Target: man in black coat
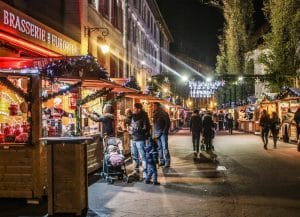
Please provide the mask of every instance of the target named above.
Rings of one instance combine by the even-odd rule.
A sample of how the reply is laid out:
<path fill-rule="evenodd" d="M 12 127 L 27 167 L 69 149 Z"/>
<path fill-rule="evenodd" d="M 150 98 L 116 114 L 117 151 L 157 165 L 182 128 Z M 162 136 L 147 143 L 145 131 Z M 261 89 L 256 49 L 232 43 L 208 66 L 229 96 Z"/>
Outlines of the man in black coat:
<path fill-rule="evenodd" d="M 190 131 L 192 134 L 193 149 L 195 157 L 196 157 L 199 152 L 200 134 L 202 130 L 202 121 L 198 110 L 194 110 L 191 118 L 190 125 Z"/>

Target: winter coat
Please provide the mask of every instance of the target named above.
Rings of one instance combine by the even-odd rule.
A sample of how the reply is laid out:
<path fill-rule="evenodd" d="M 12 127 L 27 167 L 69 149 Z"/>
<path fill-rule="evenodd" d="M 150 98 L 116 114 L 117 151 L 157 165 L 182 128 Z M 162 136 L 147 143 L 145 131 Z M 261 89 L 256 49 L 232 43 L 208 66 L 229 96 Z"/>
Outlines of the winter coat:
<path fill-rule="evenodd" d="M 260 120 L 259 125 L 264 129 L 270 129 L 271 125 L 271 121 L 269 117 L 267 116 L 265 117 L 261 117 Z"/>
<path fill-rule="evenodd" d="M 151 139 L 150 138 L 150 142 L 148 144 L 145 149 L 146 155 L 146 159 L 148 164 L 155 165 L 158 161 L 158 157 L 157 146 L 156 142 Z"/>
<path fill-rule="evenodd" d="M 212 119 L 212 116 L 210 115 L 206 115 L 203 117 L 202 124 L 202 128 L 203 136 L 208 138 L 212 138 L 214 137 L 214 133 L 213 129 L 214 127 L 214 123 Z"/>
<path fill-rule="evenodd" d="M 234 120 L 232 116 L 230 119 L 229 117 L 227 118 L 228 128 L 232 129 L 234 124 Z"/>
<path fill-rule="evenodd" d="M 150 124 L 148 116 L 146 112 L 145 111 L 141 111 L 141 112 L 137 114 L 133 114 L 132 116 L 130 128 L 130 133 L 133 141 L 142 141 L 147 139 L 150 135 Z"/>
<path fill-rule="evenodd" d="M 190 131 L 194 133 L 200 133 L 202 130 L 202 120 L 200 116 L 200 115 L 193 114 L 190 121 Z"/>
<path fill-rule="evenodd" d="M 88 117 L 92 120 L 96 122 L 101 122 L 102 124 L 102 130 L 101 130 L 103 137 L 104 135 L 113 136 L 114 134 L 114 115 L 109 113 L 102 115 L 96 114 L 98 113 L 93 113 L 92 115 L 88 115 Z"/>
<path fill-rule="evenodd" d="M 160 137 L 163 133 L 168 134 L 168 133 L 170 126 L 171 123 L 170 120 L 168 113 L 163 110 L 160 107 L 159 109 L 155 110 L 153 116 L 154 131 L 154 135 L 156 138 Z"/>
<path fill-rule="evenodd" d="M 270 121 L 270 127 L 271 131 L 276 132 L 274 131 L 279 131 L 280 127 L 280 124 L 281 122 L 279 118 L 271 118 Z"/>

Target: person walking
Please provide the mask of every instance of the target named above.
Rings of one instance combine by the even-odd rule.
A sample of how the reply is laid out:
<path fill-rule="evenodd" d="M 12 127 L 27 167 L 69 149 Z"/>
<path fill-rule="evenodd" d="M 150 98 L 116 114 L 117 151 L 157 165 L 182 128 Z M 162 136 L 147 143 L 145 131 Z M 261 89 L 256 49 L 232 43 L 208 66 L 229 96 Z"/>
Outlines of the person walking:
<path fill-rule="evenodd" d="M 199 150 L 200 136 L 202 129 L 202 122 L 201 118 L 199 114 L 199 110 L 194 110 L 191 118 L 190 125 L 190 131 L 192 134 L 192 139 L 194 155 L 196 158 L 199 153 Z"/>
<path fill-rule="evenodd" d="M 233 129 L 234 121 L 233 117 L 231 113 L 228 113 L 227 119 L 227 123 L 229 134 L 233 135 L 231 134 L 233 134 Z"/>
<path fill-rule="evenodd" d="M 271 126 L 270 119 L 269 115 L 266 110 L 263 110 L 261 116 L 259 124 L 261 127 L 261 136 L 264 146 L 264 150 L 265 148 L 267 151 L 268 147 L 267 149 L 268 143 L 268 137 L 270 129 L 270 124 Z"/>
<path fill-rule="evenodd" d="M 140 158 L 142 162 L 142 179 L 146 179 L 147 173 L 147 164 L 145 150 L 146 140 L 149 138 L 150 134 L 150 124 L 149 119 L 147 114 L 143 109 L 143 107 L 141 103 L 135 103 L 134 105 L 133 112 L 129 129 L 130 129 L 131 139 L 131 154 L 133 159 L 135 163 L 135 174 L 139 176 L 139 168 Z"/>
<path fill-rule="evenodd" d="M 160 162 L 160 166 L 170 167 L 171 160 L 169 151 L 168 146 L 168 134 L 170 126 L 170 119 L 168 113 L 163 110 L 160 103 L 158 102 L 154 102 L 153 125 L 154 123 L 154 136 L 157 140 L 158 146 L 159 156 Z"/>
<path fill-rule="evenodd" d="M 209 112 L 205 115 L 204 116 L 202 122 L 202 130 L 204 139 L 204 143 L 206 146 L 206 150 L 211 150 L 213 149 L 212 140 L 214 136 L 214 124 L 211 113 Z"/>
<path fill-rule="evenodd" d="M 276 112 L 272 112 L 272 116 L 270 120 L 271 125 L 270 126 L 271 131 L 273 139 L 274 144 L 274 148 L 277 148 L 277 144 L 278 136 L 280 128 L 280 124 L 281 124 L 280 118 L 279 118 L 277 113 Z"/>

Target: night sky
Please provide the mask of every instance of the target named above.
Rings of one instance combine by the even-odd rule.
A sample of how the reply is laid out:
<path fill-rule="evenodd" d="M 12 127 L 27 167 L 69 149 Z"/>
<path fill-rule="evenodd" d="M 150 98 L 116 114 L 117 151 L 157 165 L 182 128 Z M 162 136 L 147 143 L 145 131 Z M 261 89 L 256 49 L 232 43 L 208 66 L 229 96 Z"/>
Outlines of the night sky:
<path fill-rule="evenodd" d="M 218 35 L 222 34 L 224 18 L 221 10 L 210 6 L 201 4 L 199 0 L 157 0 L 158 4 L 166 22 L 174 38 L 174 43 L 171 44 L 171 51 L 179 51 L 189 55 L 195 59 L 214 68 L 218 51 Z M 262 4 L 262 0 L 254 0 L 256 12 L 254 16 L 255 20 L 255 28 L 258 28 L 264 21 L 261 10 Z"/>

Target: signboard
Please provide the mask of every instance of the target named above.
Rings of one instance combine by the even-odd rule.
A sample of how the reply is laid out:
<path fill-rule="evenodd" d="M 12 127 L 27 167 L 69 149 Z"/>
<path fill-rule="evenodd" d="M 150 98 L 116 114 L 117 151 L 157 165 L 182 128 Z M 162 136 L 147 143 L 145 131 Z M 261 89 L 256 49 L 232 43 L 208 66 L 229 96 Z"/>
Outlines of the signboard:
<path fill-rule="evenodd" d="M 80 44 L 74 40 L 67 37 L 53 29 L 32 18 L 29 16 L 0 1 L 0 9 L 1 7 L 0 15 L 1 19 L 0 22 L 0 26 L 1 30 L 19 38 L 24 39 L 34 44 L 44 47 L 48 49 L 56 52 L 60 54 L 69 56 L 80 55 Z"/>

